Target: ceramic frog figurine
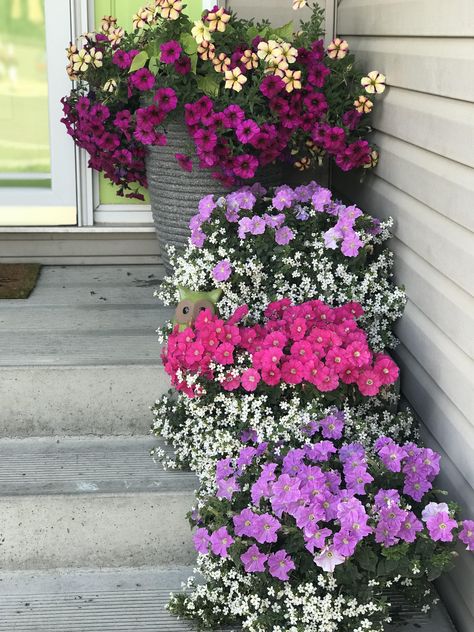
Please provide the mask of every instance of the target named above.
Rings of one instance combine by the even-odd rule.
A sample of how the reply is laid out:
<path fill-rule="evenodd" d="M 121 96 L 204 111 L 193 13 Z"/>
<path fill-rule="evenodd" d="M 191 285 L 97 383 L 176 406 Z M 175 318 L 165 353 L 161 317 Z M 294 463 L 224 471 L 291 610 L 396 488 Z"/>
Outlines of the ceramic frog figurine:
<path fill-rule="evenodd" d="M 216 305 L 222 294 L 222 290 L 218 288 L 209 292 L 196 292 L 180 286 L 178 286 L 180 301 L 176 309 L 173 324 L 178 324 L 180 332 L 194 323 L 199 313 L 205 309 L 209 309 L 213 315 L 217 310 Z"/>

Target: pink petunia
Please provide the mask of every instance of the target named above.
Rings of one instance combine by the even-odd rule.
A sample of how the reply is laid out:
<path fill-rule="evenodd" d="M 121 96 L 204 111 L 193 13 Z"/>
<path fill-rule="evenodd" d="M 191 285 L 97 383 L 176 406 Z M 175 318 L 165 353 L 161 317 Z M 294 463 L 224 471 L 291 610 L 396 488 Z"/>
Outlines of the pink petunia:
<path fill-rule="evenodd" d="M 242 375 L 241 378 L 242 387 L 248 392 L 252 392 L 255 391 L 261 379 L 260 374 L 257 370 L 251 368 L 245 370 Z"/>
<path fill-rule="evenodd" d="M 214 357 L 219 364 L 224 365 L 233 364 L 234 360 L 233 353 L 235 348 L 232 344 L 228 343 L 223 343 L 215 350 Z"/>

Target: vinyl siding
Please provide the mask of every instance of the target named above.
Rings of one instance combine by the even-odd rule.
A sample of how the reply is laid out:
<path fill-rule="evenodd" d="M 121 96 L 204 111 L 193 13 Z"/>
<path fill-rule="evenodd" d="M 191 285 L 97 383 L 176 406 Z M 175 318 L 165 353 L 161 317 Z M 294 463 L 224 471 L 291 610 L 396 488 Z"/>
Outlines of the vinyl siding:
<path fill-rule="evenodd" d="M 402 392 L 423 422 L 423 432 L 426 442 L 442 453 L 442 472 L 439 483 L 464 507 L 464 517 L 474 518 L 474 337 L 474 276 L 473 272 L 474 180 L 474 1 L 463 0 L 340 0 L 336 17 L 336 33 L 348 40 L 364 70 L 378 70 L 387 75 L 388 90 L 378 101 L 374 119 L 373 142 L 379 146 L 381 156 L 379 166 L 362 184 L 351 174 L 333 173 L 333 184 L 340 194 L 359 203 L 361 207 L 377 216 L 395 218 L 394 238 L 391 245 L 396 255 L 396 278 L 406 289 L 408 300 L 406 311 L 396 330 L 401 342 L 395 354 L 402 370 Z M 438 584 L 459 632 L 472 632 L 474 628 L 474 558 L 461 549 L 456 569 Z"/>

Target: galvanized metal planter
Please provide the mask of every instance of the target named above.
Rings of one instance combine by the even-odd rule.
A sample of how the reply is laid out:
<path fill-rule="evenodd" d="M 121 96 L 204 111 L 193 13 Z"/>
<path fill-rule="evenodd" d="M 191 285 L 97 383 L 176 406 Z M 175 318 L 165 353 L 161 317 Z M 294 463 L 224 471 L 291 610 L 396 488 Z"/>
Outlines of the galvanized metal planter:
<path fill-rule="evenodd" d="M 229 189 L 225 187 L 212 177 L 210 170 L 200 168 L 194 151 L 194 147 L 184 123 L 175 122 L 166 125 L 167 145 L 162 147 L 150 146 L 147 160 L 147 178 L 154 222 L 165 267 L 170 268 L 165 246 L 172 245 L 181 251 L 186 246 L 190 235 L 188 226 L 190 218 L 196 213 L 200 199 L 209 194 L 220 196 L 229 193 Z M 272 165 L 262 170 L 255 179 L 265 186 L 274 186 L 283 183 L 283 170 L 281 165 Z M 181 169 L 175 157 L 178 152 L 193 157 L 193 171 L 189 173 Z"/>

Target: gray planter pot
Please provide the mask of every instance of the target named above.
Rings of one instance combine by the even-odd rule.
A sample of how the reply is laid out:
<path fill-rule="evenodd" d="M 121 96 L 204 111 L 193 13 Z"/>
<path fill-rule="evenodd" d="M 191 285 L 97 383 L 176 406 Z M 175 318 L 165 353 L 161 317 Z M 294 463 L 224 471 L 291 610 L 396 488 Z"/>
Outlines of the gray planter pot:
<path fill-rule="evenodd" d="M 211 177 L 211 170 L 201 169 L 198 165 L 198 160 L 194 153 L 192 141 L 185 125 L 175 122 L 166 125 L 167 145 L 162 147 L 150 146 L 147 158 L 147 170 L 148 186 L 154 222 L 163 260 L 167 271 L 171 270 L 165 246 L 173 244 L 179 252 L 187 245 L 190 234 L 188 225 L 191 217 L 196 214 L 199 202 L 204 195 L 213 194 L 219 196 L 228 194 L 230 190 Z M 264 186 L 275 186 L 283 182 L 282 166 L 271 166 L 266 168 L 254 179 Z M 189 173 L 182 170 L 175 158 L 176 153 L 190 155 L 193 160 L 193 171 Z"/>

